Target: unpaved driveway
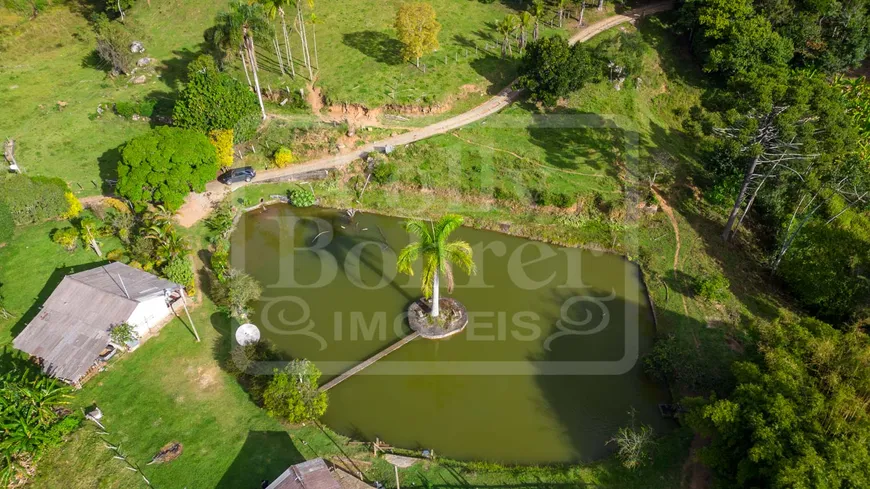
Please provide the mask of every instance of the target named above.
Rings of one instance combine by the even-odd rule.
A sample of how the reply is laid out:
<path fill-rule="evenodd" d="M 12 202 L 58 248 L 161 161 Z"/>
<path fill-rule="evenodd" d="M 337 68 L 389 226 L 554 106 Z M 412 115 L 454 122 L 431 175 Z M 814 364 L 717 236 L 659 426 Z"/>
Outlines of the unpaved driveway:
<path fill-rule="evenodd" d="M 379 148 L 404 145 L 457 129 L 487 117 L 506 107 L 520 96 L 520 91 L 513 88 L 515 81 L 496 95 L 480 105 L 464 113 L 428 126 L 361 146 L 347 153 L 325 157 L 294 165 L 287 168 L 266 170 L 259 172 L 253 183 L 286 179 L 313 172 L 329 170 L 345 166 Z M 191 193 L 177 214 L 178 223 L 185 227 L 190 227 L 208 214 L 215 203 L 221 201 L 231 189 L 215 181 L 208 184 L 205 193 Z M 581 29 L 569 39 L 569 43 L 584 42 L 606 30 L 618 25 L 673 8 L 674 4 L 670 1 L 650 5 L 606 18 Z M 241 186 L 245 184 L 237 184 L 233 187 Z"/>

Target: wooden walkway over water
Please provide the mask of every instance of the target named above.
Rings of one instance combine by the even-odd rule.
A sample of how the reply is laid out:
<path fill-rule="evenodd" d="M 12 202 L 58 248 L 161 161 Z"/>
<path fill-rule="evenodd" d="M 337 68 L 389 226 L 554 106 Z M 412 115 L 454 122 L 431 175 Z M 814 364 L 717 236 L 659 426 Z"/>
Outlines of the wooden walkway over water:
<path fill-rule="evenodd" d="M 324 392 L 334 387 L 355 374 L 370 366 L 379 360 L 417 338 L 420 334 L 415 331 L 404 337 L 348 370 L 325 384 L 318 389 Z"/>

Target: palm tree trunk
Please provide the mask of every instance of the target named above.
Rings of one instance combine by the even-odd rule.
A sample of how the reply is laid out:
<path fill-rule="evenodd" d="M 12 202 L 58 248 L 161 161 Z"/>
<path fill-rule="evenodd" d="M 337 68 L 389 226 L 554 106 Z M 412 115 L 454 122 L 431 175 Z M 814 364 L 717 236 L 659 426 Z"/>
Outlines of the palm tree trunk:
<path fill-rule="evenodd" d="M 319 62 L 317 46 L 316 31 L 316 26 L 313 22 L 312 24 L 312 28 L 314 47 L 314 51 L 315 67 L 318 71 L 319 69 Z"/>
<path fill-rule="evenodd" d="M 537 41 L 539 37 L 539 21 L 536 17 L 535 21 L 535 25 L 534 27 L 533 38 L 536 42 Z"/>
<path fill-rule="evenodd" d="M 246 36 L 245 42 L 249 57 L 251 59 L 252 69 L 256 93 L 261 110 L 261 115 L 263 120 L 267 119 L 258 78 L 256 58 L 254 52 L 254 46 L 252 38 Z"/>
<path fill-rule="evenodd" d="M 604 4 L 604 0 L 599 0 L 598 6 L 597 9 L 598 10 L 600 11 L 603 10 Z"/>
<path fill-rule="evenodd" d="M 281 53 L 279 44 L 277 34 L 273 38 L 273 44 L 279 64 L 279 68 L 282 76 L 286 73 Z"/>
<path fill-rule="evenodd" d="M 583 19 L 585 12 L 585 8 L 586 6 L 585 1 L 581 1 L 581 7 L 579 15 L 578 24 L 577 23 L 578 28 L 583 26 Z"/>
<path fill-rule="evenodd" d="M 313 72 L 311 64 L 310 53 L 307 41 L 307 34 L 305 28 L 303 14 L 302 16 L 301 2 L 297 1 L 297 18 L 298 26 L 297 30 L 299 33 L 302 45 L 303 55 L 305 63 L 309 73 L 309 78 L 313 83 Z"/>
<path fill-rule="evenodd" d="M 252 84 L 251 77 L 250 77 L 245 57 L 245 53 L 244 50 L 240 49 L 239 52 L 241 59 L 243 64 L 244 70 L 249 87 L 250 87 L 254 86 Z"/>
<path fill-rule="evenodd" d="M 439 293 L 439 275 L 436 269 L 433 280 L 432 306 L 431 307 L 431 317 L 439 317 L 440 310 L 439 305 L 440 300 Z"/>
<path fill-rule="evenodd" d="M 287 29 L 285 15 L 283 9 L 279 9 L 279 13 L 281 17 L 283 34 L 285 47 L 286 55 L 291 72 L 291 76 L 294 78 L 296 77 L 292 53 L 290 46 L 289 35 Z"/>

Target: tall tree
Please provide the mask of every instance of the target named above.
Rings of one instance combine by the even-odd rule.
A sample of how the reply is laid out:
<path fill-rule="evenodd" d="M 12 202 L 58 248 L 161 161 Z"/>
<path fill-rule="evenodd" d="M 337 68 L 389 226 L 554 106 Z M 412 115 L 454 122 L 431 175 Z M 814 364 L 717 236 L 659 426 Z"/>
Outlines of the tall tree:
<path fill-rule="evenodd" d="M 305 65 L 309 73 L 309 78 L 313 84 L 314 79 L 310 51 L 308 45 L 307 31 L 305 27 L 305 18 L 303 8 L 303 0 L 295 0 L 297 15 L 296 17 L 297 31 L 300 37 Z M 308 2 L 309 8 L 313 8 L 313 0 L 304 0 Z"/>
<path fill-rule="evenodd" d="M 563 27 L 563 19 L 565 16 L 565 11 L 568 1 L 569 0 L 556 0 L 556 4 L 558 15 L 558 23 L 559 27 Z"/>
<path fill-rule="evenodd" d="M 502 39 L 501 54 L 503 58 L 508 53 L 512 54 L 511 36 L 517 28 L 519 21 L 518 17 L 513 14 L 507 14 L 502 20 L 497 23 L 496 28 L 497 32 L 501 35 Z"/>
<path fill-rule="evenodd" d="M 423 261 L 422 278 L 422 290 L 425 297 L 432 298 L 431 317 L 439 317 L 439 298 L 440 274 L 444 274 L 447 281 L 448 292 L 452 292 L 454 284 L 453 266 L 457 266 L 468 274 L 476 273 L 471 247 L 466 241 L 448 241 L 450 234 L 461 226 L 463 218 L 457 215 L 445 215 L 436 223 L 412 220 L 405 224 L 406 230 L 418 237 L 417 241 L 406 246 L 399 254 L 397 261 L 399 272 L 413 275 L 413 265 L 419 258 Z"/>
<path fill-rule="evenodd" d="M 441 29 L 441 25 L 436 19 L 436 14 L 430 3 L 423 2 L 403 3 L 398 10 L 394 26 L 399 40 L 403 44 L 402 56 L 405 61 L 416 60 L 416 66 L 419 66 L 420 57 L 430 52 L 437 50 L 439 46 L 438 35 Z"/>
<path fill-rule="evenodd" d="M 531 7 L 531 12 L 534 18 L 534 23 L 533 40 L 537 41 L 539 37 L 539 31 L 540 21 L 545 12 L 545 8 L 543 0 L 534 0 Z"/>
<path fill-rule="evenodd" d="M 295 69 L 290 41 L 289 31 L 286 22 L 286 10 L 294 6 L 293 0 L 260 0 L 269 17 L 273 19 L 280 16 L 286 59 L 290 70 L 291 76 L 295 78 Z"/>
<path fill-rule="evenodd" d="M 520 49 L 521 55 L 524 51 L 526 46 L 527 40 L 527 29 L 531 27 L 535 21 L 534 17 L 527 11 L 525 11 L 520 14 L 519 18 L 520 40 Z"/>
<path fill-rule="evenodd" d="M 215 44 L 226 52 L 234 52 L 240 45 L 251 64 L 255 90 L 261 110 L 261 114 L 263 121 L 267 117 L 262 97 L 258 74 L 258 66 L 255 49 L 255 39 L 271 38 L 272 29 L 265 10 L 261 4 L 249 4 L 233 1 L 230 5 L 230 11 L 219 13 L 216 19 L 216 28 L 213 39 Z"/>

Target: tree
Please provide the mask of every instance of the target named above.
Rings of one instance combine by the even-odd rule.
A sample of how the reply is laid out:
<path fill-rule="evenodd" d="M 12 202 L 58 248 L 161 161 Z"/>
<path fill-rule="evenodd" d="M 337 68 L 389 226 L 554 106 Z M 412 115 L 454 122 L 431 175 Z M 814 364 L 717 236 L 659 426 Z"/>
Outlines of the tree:
<path fill-rule="evenodd" d="M 110 329 L 109 334 L 110 340 L 115 344 L 126 349 L 127 344 L 136 340 L 138 336 L 133 326 L 125 322 L 114 326 Z"/>
<path fill-rule="evenodd" d="M 74 251 L 78 245 L 79 233 L 74 227 L 70 226 L 54 230 L 51 235 L 51 238 L 53 242 L 61 246 L 68 251 Z"/>
<path fill-rule="evenodd" d="M 182 90 L 173 108 L 173 121 L 176 126 L 196 130 L 205 133 L 218 130 L 232 130 L 232 137 L 229 150 L 234 141 L 238 143 L 246 141 L 253 137 L 257 125 L 248 124 L 249 119 L 258 119 L 258 99 L 245 85 L 224 73 L 210 69 L 190 73 L 188 82 Z"/>
<path fill-rule="evenodd" d="M 327 394 L 319 390 L 317 384 L 321 374 L 320 370 L 311 362 L 307 360 L 294 360 L 282 370 L 275 369 L 274 375 L 263 393 L 264 406 L 269 415 L 284 419 L 294 424 L 317 419 L 325 413 L 328 403 Z"/>
<path fill-rule="evenodd" d="M 91 247 L 98 257 L 102 258 L 102 252 L 98 242 L 97 242 L 96 238 L 99 234 L 99 230 L 102 224 L 95 219 L 90 217 L 86 217 L 78 221 L 79 232 L 81 239 Z"/>
<path fill-rule="evenodd" d="M 103 14 L 99 14 L 96 18 L 93 25 L 96 35 L 96 51 L 98 55 L 102 60 L 110 65 L 113 71 L 126 74 L 133 68 L 134 62 L 134 56 L 129 49 L 133 39 L 126 27 L 116 21 L 111 21 Z"/>
<path fill-rule="evenodd" d="M 565 15 L 565 9 L 568 2 L 567 0 L 556 0 L 556 4 L 558 15 L 558 22 L 560 29 L 563 25 L 563 19 Z"/>
<path fill-rule="evenodd" d="M 525 11 L 520 14 L 519 19 L 519 25 L 521 36 L 520 45 L 520 49 L 521 55 L 524 51 L 526 46 L 527 40 L 527 29 L 533 25 L 536 21 L 533 17 L 528 11 Z"/>
<path fill-rule="evenodd" d="M 545 9 L 543 0 L 533 0 L 531 8 L 531 12 L 534 19 L 534 23 L 533 40 L 537 41 L 539 37 L 539 32 L 540 18 L 544 15 Z"/>
<path fill-rule="evenodd" d="M 406 230 L 420 239 L 406 246 L 399 254 L 397 260 L 399 272 L 413 276 L 413 265 L 419 258 L 423 261 L 422 280 L 422 290 L 425 298 L 432 298 L 431 317 L 439 317 L 439 275 L 443 273 L 447 281 L 448 292 L 452 292 L 454 284 L 453 265 L 457 266 L 468 274 L 473 274 L 477 271 L 473 259 L 471 246 L 465 241 L 448 241 L 450 234 L 460 227 L 463 221 L 461 216 L 449 214 L 442 217 L 437 223 L 412 220 L 405 224 Z"/>
<path fill-rule="evenodd" d="M 304 61 L 309 73 L 309 78 L 313 83 L 313 72 L 310 51 L 308 46 L 307 31 L 305 27 L 305 19 L 302 4 L 302 0 L 295 0 L 297 14 L 296 18 L 297 30 L 299 34 L 302 45 Z M 313 8 L 314 0 L 306 0 L 310 8 Z"/>
<path fill-rule="evenodd" d="M 501 54 L 503 58 L 509 52 L 512 56 L 512 48 L 510 40 L 510 37 L 517 28 L 519 21 L 518 16 L 511 14 L 509 14 L 496 24 L 496 29 L 502 38 Z"/>
<path fill-rule="evenodd" d="M 654 435 L 654 431 L 649 425 L 641 425 L 639 429 L 635 426 L 636 411 L 633 408 L 630 412 L 631 422 L 630 426 L 626 427 L 620 427 L 616 435 L 607 442 L 607 444 L 613 443 L 617 445 L 618 449 L 617 453 L 624 467 L 631 470 L 641 467 L 651 459 L 651 451 L 655 444 Z"/>
<path fill-rule="evenodd" d="M 14 173 L 0 175 L 0 201 L 6 204 L 16 225 L 24 225 L 37 223 L 52 219 L 73 217 L 75 208 L 80 210 L 80 203 L 76 200 L 67 198 L 70 191 L 66 182 L 58 178 L 50 178 L 38 176 L 32 177 L 24 174 Z"/>
<path fill-rule="evenodd" d="M 798 321 L 780 321 L 756 326 L 751 333 L 758 339 L 747 360 L 735 362 L 732 367 L 737 380 L 736 387 L 724 398 L 690 399 L 682 403 L 690 409 L 684 420 L 699 434 L 710 438 L 710 445 L 701 450 L 701 459 L 726 485 L 736 487 L 867 487 L 870 482 L 870 453 L 866 441 L 870 431 L 870 369 L 865 368 L 870 354 L 867 335 L 859 330 L 842 332 L 812 318 Z"/>
<path fill-rule="evenodd" d="M 289 35 L 286 23 L 285 14 L 285 8 L 293 4 L 290 0 L 258 0 L 263 6 L 268 17 L 273 20 L 280 15 L 287 64 L 293 78 L 295 78 L 295 69 L 293 61 L 292 52 L 290 48 Z M 282 73 L 286 72 L 283 65 L 277 33 L 273 33 L 276 50 Z"/>
<path fill-rule="evenodd" d="M 529 90 L 532 98 L 540 101 L 547 105 L 554 105 L 558 99 L 582 87 L 585 83 L 594 79 L 600 71 L 598 63 L 592 56 L 587 47 L 581 44 L 570 46 L 564 38 L 551 36 L 530 43 L 521 63 L 519 82 L 521 86 Z"/>
<path fill-rule="evenodd" d="M 251 64 L 257 98 L 260 106 L 262 119 L 266 119 L 266 113 L 262 98 L 258 75 L 258 66 L 255 49 L 255 39 L 261 40 L 271 37 L 271 25 L 268 21 L 266 13 L 261 4 L 250 4 L 233 1 L 230 5 L 230 11 L 217 14 L 213 42 L 226 53 L 230 53 L 241 47 Z"/>
<path fill-rule="evenodd" d="M 192 263 L 187 256 L 179 256 L 169 260 L 166 266 L 163 267 L 162 274 L 169 280 L 184 287 L 186 289 L 192 289 L 195 285 L 195 281 Z"/>
<path fill-rule="evenodd" d="M 233 317 L 239 319 L 247 317 L 250 303 L 259 299 L 262 292 L 262 288 L 258 282 L 251 276 L 237 269 L 230 269 L 224 275 L 224 279 L 216 284 L 214 290 L 214 301 L 225 310 Z"/>
<path fill-rule="evenodd" d="M 121 150 L 121 160 L 118 166 L 118 181 L 116 190 L 118 194 L 131 200 L 138 209 L 143 209 L 147 203 L 161 203 L 169 210 L 177 210 L 182 204 L 190 191 L 203 192 L 206 184 L 217 176 L 218 164 L 215 150 L 205 135 L 191 130 L 162 126 L 152 130 L 127 142 Z"/>
<path fill-rule="evenodd" d="M 420 57 L 439 48 L 438 35 L 441 29 L 441 25 L 436 19 L 436 14 L 430 3 L 423 2 L 415 2 L 411 3 L 403 3 L 398 10 L 394 26 L 399 40 L 402 44 L 402 57 L 404 61 L 416 60 L 416 66 L 419 67 Z"/>

